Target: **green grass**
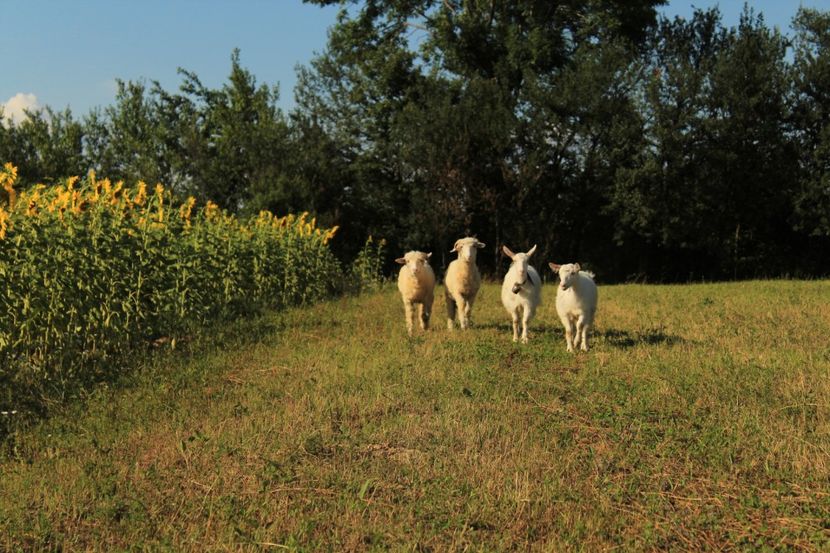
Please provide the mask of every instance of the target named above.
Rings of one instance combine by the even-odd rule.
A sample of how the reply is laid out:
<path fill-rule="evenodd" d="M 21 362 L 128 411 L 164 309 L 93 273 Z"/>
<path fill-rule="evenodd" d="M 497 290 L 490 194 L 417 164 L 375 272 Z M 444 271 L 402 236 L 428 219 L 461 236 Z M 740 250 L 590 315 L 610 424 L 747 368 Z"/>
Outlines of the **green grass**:
<path fill-rule="evenodd" d="M 763 281 L 742 283 L 677 286 L 602 286 L 592 352 L 568 355 L 553 304 L 555 289 L 548 286 L 527 346 L 514 345 L 496 284 L 484 287 L 473 314 L 478 326 L 467 333 L 446 331 L 442 290 L 436 303 L 432 331 L 406 339 L 402 306 L 394 290 L 274 314 L 228 332 L 208 348 L 192 343 L 189 351 L 154 355 L 126 383 L 97 389 L 86 400 L 9 439 L 0 468 L 0 546 L 1 550 L 388 550 L 436 551 L 457 550 L 829 550 L 830 536 L 830 282 Z"/>

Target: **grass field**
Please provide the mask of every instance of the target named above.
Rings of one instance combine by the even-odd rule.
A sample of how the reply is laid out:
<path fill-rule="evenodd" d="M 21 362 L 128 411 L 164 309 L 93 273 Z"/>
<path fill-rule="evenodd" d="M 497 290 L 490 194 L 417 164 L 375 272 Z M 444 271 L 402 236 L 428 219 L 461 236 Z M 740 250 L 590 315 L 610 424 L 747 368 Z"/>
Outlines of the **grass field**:
<path fill-rule="evenodd" d="M 68 408 L 38 426 L 10 437 L 0 464 L 0 550 L 331 550 L 489 551 L 512 550 L 830 550 L 830 282 L 764 281 L 676 286 L 602 286 L 593 349 L 588 354 L 568 355 L 553 304 L 555 288 L 547 286 L 528 346 L 514 345 L 495 283 L 483 289 L 473 315 L 478 327 L 465 333 L 446 331 L 442 290 L 438 293 L 431 332 L 406 339 L 402 306 L 395 290 L 272 314 L 221 333 L 209 344 L 190 342 L 188 351 L 154 354 L 127 380 L 96 389 L 84 402 Z"/>

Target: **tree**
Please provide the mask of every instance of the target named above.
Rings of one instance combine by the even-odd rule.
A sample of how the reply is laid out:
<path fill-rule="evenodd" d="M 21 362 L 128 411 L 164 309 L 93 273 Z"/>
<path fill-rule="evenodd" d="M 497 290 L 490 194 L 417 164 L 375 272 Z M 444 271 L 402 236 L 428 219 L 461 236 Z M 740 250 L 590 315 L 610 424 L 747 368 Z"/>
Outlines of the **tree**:
<path fill-rule="evenodd" d="M 646 145 L 637 164 L 619 169 L 612 206 L 620 223 L 616 238 L 619 244 L 633 244 L 640 257 L 637 272 L 670 279 L 687 278 L 695 274 L 714 277 L 762 274 L 765 263 L 783 254 L 777 247 L 790 242 L 787 224 L 793 153 L 788 137 L 786 38 L 764 26 L 763 18 L 746 9 L 736 30 L 721 27 L 719 10 L 696 11 L 692 19 L 661 20 L 647 53 L 640 111 L 645 116 Z"/>
<path fill-rule="evenodd" d="M 762 15 L 746 7 L 737 28 L 730 31 L 727 47 L 719 57 L 713 71 L 711 91 L 708 98 L 706 129 L 712 143 L 706 157 L 711 175 L 704 175 L 711 216 L 709 227 L 718 238 L 707 246 L 713 249 L 720 245 L 720 263 L 731 272 L 731 278 L 766 275 L 769 265 L 778 265 L 790 261 L 788 251 L 797 240 L 791 229 L 792 198 L 797 174 L 796 153 L 789 135 L 789 108 L 787 101 L 790 91 L 790 82 L 785 58 L 789 41 L 777 31 L 766 26 Z"/>
<path fill-rule="evenodd" d="M 132 183 L 142 180 L 152 183 L 161 182 L 174 187 L 177 183 L 172 170 L 170 157 L 164 149 L 161 137 L 165 127 L 151 93 L 142 82 L 124 82 L 118 79 L 115 104 L 105 108 L 102 114 L 96 111 L 91 112 L 85 120 L 86 134 L 86 149 L 96 171 L 112 179 L 123 180 Z"/>
<path fill-rule="evenodd" d="M 573 72 L 590 71 L 587 52 L 583 64 L 575 69 L 576 52 L 593 51 L 602 64 L 614 57 L 596 54 L 611 42 L 616 53 L 631 52 L 655 17 L 654 8 L 660 1 L 618 2 L 575 1 L 564 4 L 533 0 L 511 2 L 426 0 L 402 2 L 368 1 L 342 13 L 330 36 L 328 48 L 302 76 L 298 94 L 299 109 L 329 132 L 345 158 L 350 158 L 357 195 L 372 206 L 379 232 L 390 227 L 398 241 L 392 248 L 427 247 L 444 252 L 459 233 L 474 233 L 493 246 L 493 256 L 482 256 L 483 264 L 495 267 L 498 246 L 508 240 L 517 245 L 540 238 L 555 212 L 557 189 L 565 179 L 565 166 L 549 163 L 570 130 L 536 121 L 533 117 L 554 112 L 555 97 Z M 564 117 L 585 112 L 576 104 L 555 108 Z M 589 89 L 601 97 L 612 79 L 606 79 Z M 592 130 L 612 140 L 597 124 Z M 573 117 L 581 126 L 588 118 Z M 590 208 L 586 202 L 577 202 L 583 210 Z M 317 0 L 317 4 L 332 4 L 332 0 Z"/>
<path fill-rule="evenodd" d="M 298 107 L 291 117 L 298 123 L 299 140 L 304 146 L 311 142 L 313 151 L 325 151 L 328 158 L 322 166 L 331 180 L 326 187 L 327 196 L 338 200 L 337 217 L 331 221 L 343 227 L 342 237 L 356 237 L 346 247 L 352 250 L 359 247 L 367 234 L 385 237 L 391 241 L 390 250 L 413 246 L 414 241 L 409 234 L 414 225 L 409 223 L 420 215 L 412 205 L 411 188 L 401 161 L 401 146 L 394 136 L 395 120 L 412 97 L 412 91 L 419 77 L 414 65 L 415 56 L 408 51 L 403 34 L 388 34 L 374 25 L 371 17 L 348 18 L 344 11 L 330 33 L 329 45 L 324 53 L 312 61 L 311 68 L 300 68 L 296 93 Z M 306 175 L 315 170 L 304 164 Z"/>
<path fill-rule="evenodd" d="M 795 227 L 813 237 L 830 237 L 830 13 L 807 9 L 800 9 L 794 21 L 794 26 L 797 32 L 794 60 L 794 123 L 799 150 L 800 173 L 799 184 L 795 198 Z"/>
<path fill-rule="evenodd" d="M 179 94 L 166 93 L 157 83 L 153 89 L 155 106 L 163 133 L 159 135 L 159 148 L 170 156 L 170 170 L 181 191 L 194 194 L 201 199 L 210 199 L 222 207 L 237 212 L 254 212 L 260 209 L 279 208 L 292 203 L 286 199 L 292 195 L 290 178 L 286 180 L 284 168 L 287 164 L 289 127 L 277 106 L 278 92 L 277 87 L 257 86 L 254 76 L 240 65 L 239 51 L 235 50 L 231 58 L 232 65 L 228 83 L 218 90 L 206 88 L 195 73 L 179 70 L 184 78 Z"/>
<path fill-rule="evenodd" d="M 18 166 L 20 182 L 25 185 L 43 181 L 50 182 L 68 175 L 85 174 L 88 164 L 83 151 L 84 126 L 74 119 L 69 109 L 59 112 L 47 106 L 43 111 L 29 112 L 27 118 L 6 130 L 9 136 L 12 151 L 9 159 Z"/>

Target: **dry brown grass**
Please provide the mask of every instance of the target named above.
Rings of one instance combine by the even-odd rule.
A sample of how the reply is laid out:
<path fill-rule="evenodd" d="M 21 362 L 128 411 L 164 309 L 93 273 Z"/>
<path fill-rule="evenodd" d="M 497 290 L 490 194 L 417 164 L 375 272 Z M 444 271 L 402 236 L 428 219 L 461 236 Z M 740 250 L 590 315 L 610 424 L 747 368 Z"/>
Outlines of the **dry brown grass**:
<path fill-rule="evenodd" d="M 407 340 L 398 298 L 393 291 L 277 314 L 260 322 L 275 327 L 259 340 L 198 355 L 165 357 L 142 372 L 128 388 L 100 391 L 83 405 L 15 437 L 0 468 L 0 548 L 87 550 L 139 549 L 208 550 L 541 550 L 827 550 L 830 542 L 830 283 L 780 281 L 686 286 L 602 286 L 594 348 L 589 354 L 567 355 L 548 289 L 528 346 L 514 346 L 495 285 L 486 285 L 475 309 L 478 327 L 467 333 L 444 331 L 442 298 L 436 302 L 434 330 Z"/>

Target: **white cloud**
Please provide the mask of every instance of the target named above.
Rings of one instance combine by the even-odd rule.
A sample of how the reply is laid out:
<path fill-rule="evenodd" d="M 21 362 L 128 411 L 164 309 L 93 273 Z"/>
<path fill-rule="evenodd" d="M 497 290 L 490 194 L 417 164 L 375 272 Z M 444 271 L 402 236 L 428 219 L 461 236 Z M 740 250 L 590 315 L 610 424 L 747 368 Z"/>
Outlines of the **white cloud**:
<path fill-rule="evenodd" d="M 3 118 L 13 124 L 19 123 L 27 118 L 23 110 L 36 111 L 41 108 L 36 96 L 31 93 L 17 93 L 2 105 L 3 109 Z"/>

